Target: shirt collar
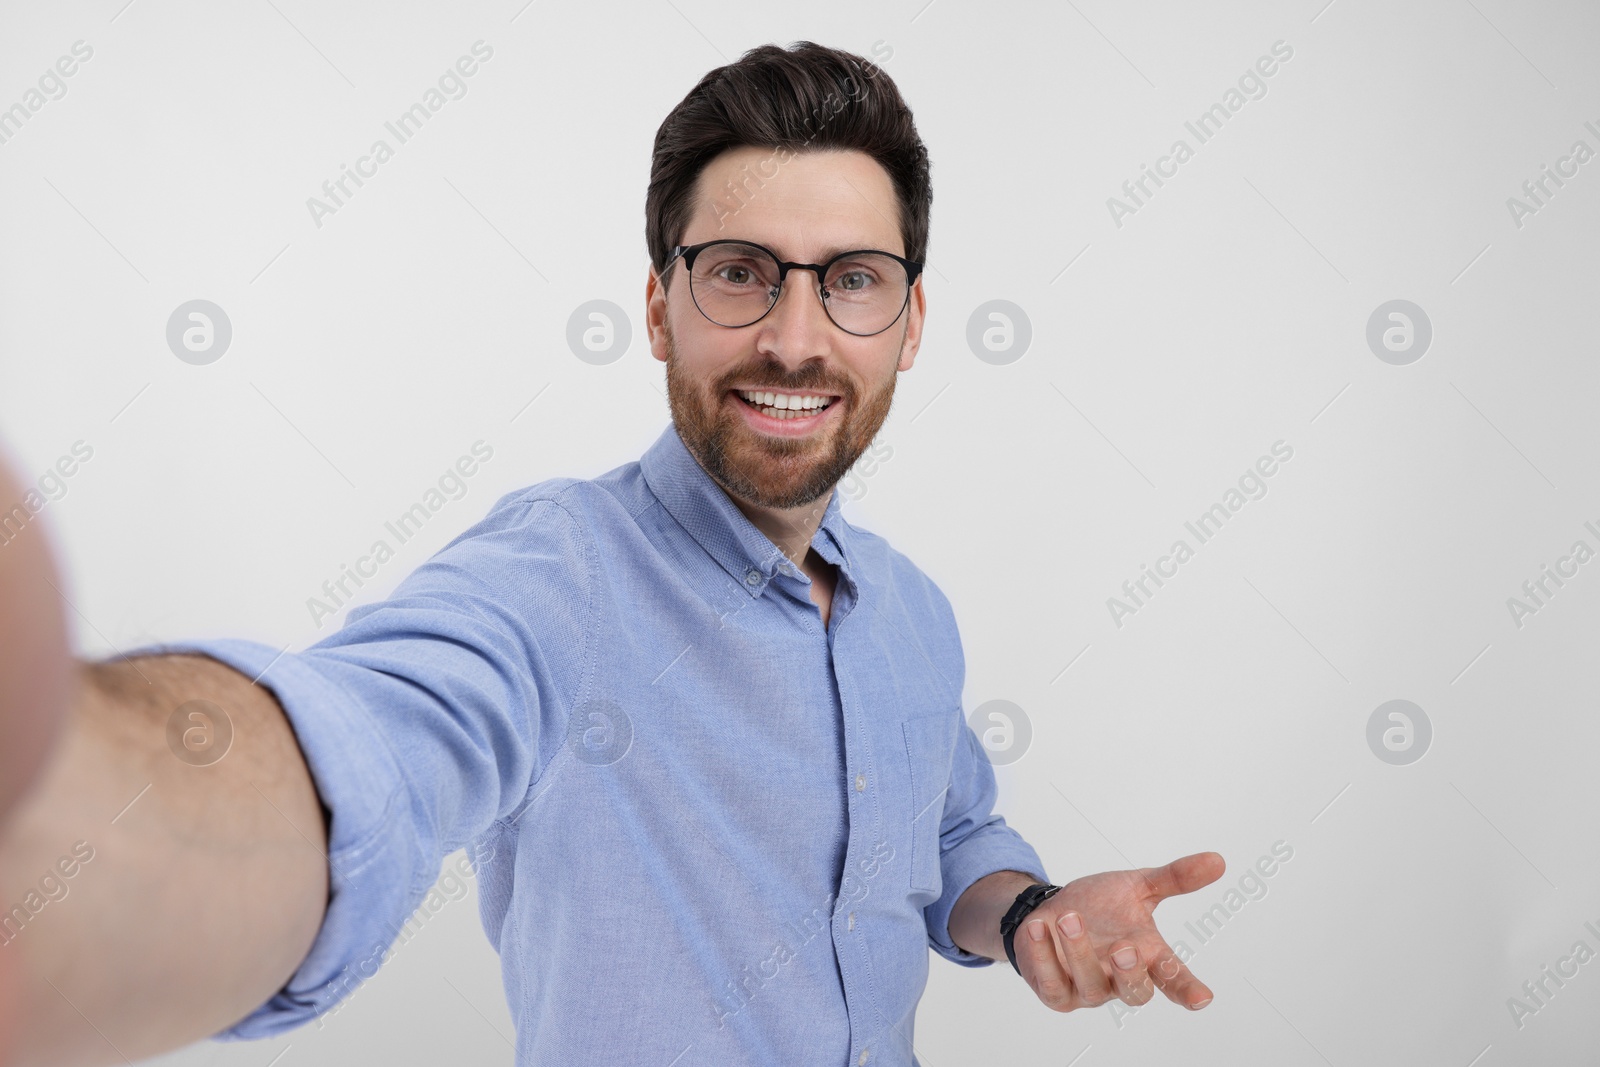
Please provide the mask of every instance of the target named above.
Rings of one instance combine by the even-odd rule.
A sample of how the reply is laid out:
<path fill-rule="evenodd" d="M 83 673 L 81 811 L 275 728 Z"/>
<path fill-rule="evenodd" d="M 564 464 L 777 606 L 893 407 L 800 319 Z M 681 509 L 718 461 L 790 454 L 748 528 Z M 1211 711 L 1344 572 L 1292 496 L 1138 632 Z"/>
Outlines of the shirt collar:
<path fill-rule="evenodd" d="M 759 595 L 771 579 L 789 563 L 782 551 L 746 517 L 720 485 L 715 482 L 687 449 L 674 424 L 670 422 L 654 444 L 641 456 L 640 465 L 647 485 L 666 510 L 752 597 Z M 840 511 L 841 495 L 836 485 L 812 542 L 815 547 L 826 535 L 848 567 L 846 524 Z"/>

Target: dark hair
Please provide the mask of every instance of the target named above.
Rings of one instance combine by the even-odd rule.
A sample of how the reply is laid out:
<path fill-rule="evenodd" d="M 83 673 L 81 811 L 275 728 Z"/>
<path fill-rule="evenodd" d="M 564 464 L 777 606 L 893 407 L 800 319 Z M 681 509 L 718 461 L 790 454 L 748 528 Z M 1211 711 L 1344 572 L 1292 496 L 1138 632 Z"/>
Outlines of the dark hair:
<path fill-rule="evenodd" d="M 932 193 L 927 150 L 916 131 L 910 110 L 891 79 L 875 64 L 861 56 L 801 40 L 786 50 L 770 43 L 748 50 L 738 61 L 710 71 L 662 121 L 655 138 L 645 210 L 647 249 L 656 272 L 663 271 L 690 218 L 694 188 L 706 164 L 729 148 L 752 146 L 790 153 L 823 149 L 855 149 L 866 153 L 883 167 L 893 183 L 900 209 L 900 229 L 907 259 L 922 261 L 926 254 Z M 729 188 L 735 198 L 763 181 L 761 174 L 748 174 L 742 186 Z"/>

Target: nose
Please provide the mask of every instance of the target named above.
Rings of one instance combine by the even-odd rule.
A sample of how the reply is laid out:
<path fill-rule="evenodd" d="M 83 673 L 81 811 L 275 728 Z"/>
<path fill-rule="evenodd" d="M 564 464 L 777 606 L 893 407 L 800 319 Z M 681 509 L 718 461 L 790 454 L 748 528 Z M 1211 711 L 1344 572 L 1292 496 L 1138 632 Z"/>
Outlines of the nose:
<path fill-rule="evenodd" d="M 797 268 L 788 271 L 775 306 L 759 323 L 758 350 L 772 355 L 788 365 L 797 366 L 814 357 L 827 354 L 834 325 L 824 309 L 820 293 L 820 280 L 813 271 Z"/>

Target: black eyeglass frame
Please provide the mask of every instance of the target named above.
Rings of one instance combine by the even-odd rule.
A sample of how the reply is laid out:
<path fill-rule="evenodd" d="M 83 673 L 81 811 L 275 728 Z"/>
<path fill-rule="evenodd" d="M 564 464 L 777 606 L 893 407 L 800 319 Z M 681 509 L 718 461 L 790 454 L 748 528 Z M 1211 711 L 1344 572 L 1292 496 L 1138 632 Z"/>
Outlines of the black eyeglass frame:
<path fill-rule="evenodd" d="M 830 322 L 847 334 L 860 337 L 876 336 L 892 327 L 909 305 L 910 292 L 925 265 L 880 249 L 853 249 L 839 253 L 823 264 L 804 263 L 785 261 L 770 249 L 753 241 L 736 239 L 718 239 L 689 246 L 678 245 L 673 248 L 667 266 L 668 270 L 681 256 L 690 274 L 691 299 L 707 320 L 724 328 L 741 329 L 760 322 L 777 306 L 787 274 L 795 268 L 812 271 L 818 283 L 817 288 L 819 299 Z M 699 304 L 695 297 L 692 276 L 694 259 L 707 248 L 725 244 L 736 244 L 757 249 L 769 255 L 778 265 L 779 273 L 768 308 L 757 318 L 740 326 L 729 326 L 712 319 Z M 893 318 L 880 330 L 864 334 L 846 329 L 834 319 L 828 307 L 823 279 L 832 265 L 843 258 L 868 252 L 893 259 L 905 269 L 907 278 L 905 299 Z"/>

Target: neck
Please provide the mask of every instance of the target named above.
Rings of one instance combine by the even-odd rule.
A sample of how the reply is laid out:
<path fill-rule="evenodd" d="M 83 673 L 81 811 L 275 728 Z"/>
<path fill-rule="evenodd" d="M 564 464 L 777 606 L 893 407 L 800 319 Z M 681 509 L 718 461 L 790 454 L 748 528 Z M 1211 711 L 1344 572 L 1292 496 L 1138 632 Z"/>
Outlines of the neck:
<path fill-rule="evenodd" d="M 746 500 L 732 494 L 728 494 L 741 512 L 798 567 L 803 567 L 813 539 L 835 490 L 830 488 L 825 494 L 808 504 L 790 508 L 770 508 Z"/>

